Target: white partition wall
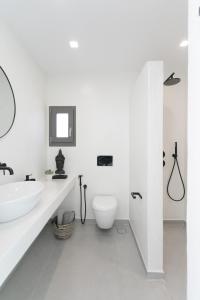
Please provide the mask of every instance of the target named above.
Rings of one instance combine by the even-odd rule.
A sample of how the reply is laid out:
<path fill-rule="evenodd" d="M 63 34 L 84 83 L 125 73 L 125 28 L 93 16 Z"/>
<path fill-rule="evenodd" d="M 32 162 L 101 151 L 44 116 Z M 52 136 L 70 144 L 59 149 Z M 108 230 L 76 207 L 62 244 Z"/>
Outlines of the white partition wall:
<path fill-rule="evenodd" d="M 142 200 L 137 196 L 134 200 L 130 195 L 130 223 L 136 239 L 143 260 L 148 273 L 163 273 L 163 169 L 162 162 L 163 140 L 163 63 L 159 61 L 153 61 L 146 63 L 135 83 L 133 95 L 131 100 L 130 117 L 130 159 L 131 163 L 130 170 L 130 192 L 139 192 L 142 196 Z"/>
<path fill-rule="evenodd" d="M 189 61 L 188 70 L 188 80 L 189 78 L 188 87 L 188 171 L 187 220 L 187 274 L 188 278 L 187 295 L 187 300 L 200 300 L 200 18 L 199 14 L 200 0 L 192 0 L 187 3 L 189 3 L 189 46 L 188 57 Z"/>

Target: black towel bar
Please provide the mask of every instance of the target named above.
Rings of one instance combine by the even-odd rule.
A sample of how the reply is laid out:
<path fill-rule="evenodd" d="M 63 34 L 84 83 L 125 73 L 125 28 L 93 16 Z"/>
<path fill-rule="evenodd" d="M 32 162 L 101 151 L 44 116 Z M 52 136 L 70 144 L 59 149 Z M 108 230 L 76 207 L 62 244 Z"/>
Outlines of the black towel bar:
<path fill-rule="evenodd" d="M 138 196 L 142 199 L 142 197 L 140 193 L 136 192 L 132 192 L 131 194 L 134 200 L 135 199 L 137 195 Z"/>

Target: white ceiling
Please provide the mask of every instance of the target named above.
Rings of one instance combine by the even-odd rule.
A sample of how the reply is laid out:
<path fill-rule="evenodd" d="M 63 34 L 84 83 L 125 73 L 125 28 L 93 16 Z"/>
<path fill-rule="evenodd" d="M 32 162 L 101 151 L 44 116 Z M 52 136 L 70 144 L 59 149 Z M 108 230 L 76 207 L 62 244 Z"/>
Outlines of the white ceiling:
<path fill-rule="evenodd" d="M 175 0 L 171 1 L 163 0 L 0 0 L 0 16 L 7 22 L 44 70 L 50 73 L 58 73 L 80 71 L 108 70 L 117 71 L 137 71 L 146 60 L 153 60 L 162 59 L 167 64 L 173 67 L 172 72 L 185 67 L 187 54 L 187 50 L 179 47 L 179 44 L 182 39 L 187 38 L 187 0 Z M 80 49 L 70 49 L 68 42 L 73 39 L 78 40 L 80 45 Z"/>

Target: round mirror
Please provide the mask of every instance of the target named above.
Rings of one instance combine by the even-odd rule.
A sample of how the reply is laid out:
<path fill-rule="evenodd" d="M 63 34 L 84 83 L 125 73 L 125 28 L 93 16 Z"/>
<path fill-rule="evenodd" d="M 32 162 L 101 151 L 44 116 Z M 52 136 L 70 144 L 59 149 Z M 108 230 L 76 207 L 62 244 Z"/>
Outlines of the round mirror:
<path fill-rule="evenodd" d="M 12 128 L 15 118 L 16 110 L 16 106 L 15 99 L 12 87 L 10 82 L 6 74 L 2 68 L 0 66 L 0 138 L 4 137 L 10 130 Z"/>

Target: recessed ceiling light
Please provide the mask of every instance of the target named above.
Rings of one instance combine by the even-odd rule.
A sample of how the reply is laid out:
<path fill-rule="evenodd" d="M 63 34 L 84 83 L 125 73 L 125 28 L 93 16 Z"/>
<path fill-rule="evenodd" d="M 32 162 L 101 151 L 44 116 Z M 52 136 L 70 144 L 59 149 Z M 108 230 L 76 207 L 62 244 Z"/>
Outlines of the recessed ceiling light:
<path fill-rule="evenodd" d="M 71 48 L 79 48 L 79 44 L 78 41 L 74 40 L 70 41 L 69 40 L 69 44 Z"/>
<path fill-rule="evenodd" d="M 180 47 L 187 47 L 188 45 L 188 40 L 184 40 L 180 43 Z"/>

